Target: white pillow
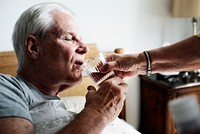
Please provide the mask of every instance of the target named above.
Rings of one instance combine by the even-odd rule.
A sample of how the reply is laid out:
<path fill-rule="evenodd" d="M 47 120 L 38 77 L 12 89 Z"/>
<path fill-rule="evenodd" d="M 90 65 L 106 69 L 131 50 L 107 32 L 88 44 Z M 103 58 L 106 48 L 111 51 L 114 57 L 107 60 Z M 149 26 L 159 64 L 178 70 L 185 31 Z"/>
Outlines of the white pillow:
<path fill-rule="evenodd" d="M 100 134 L 140 134 L 136 129 L 126 122 L 124 120 L 120 119 L 117 117 L 115 120 L 106 126 L 102 133 Z M 65 97 L 61 97 L 61 101 L 62 99 L 67 109 L 70 111 L 78 113 L 84 108 L 84 103 L 85 105 L 86 100 L 85 96 L 69 96 Z"/>
<path fill-rule="evenodd" d="M 68 110 L 74 112 L 79 113 L 84 107 L 84 105 L 86 101 L 85 96 L 68 96 L 64 97 L 61 97 L 61 100 L 63 100 L 65 105 Z"/>

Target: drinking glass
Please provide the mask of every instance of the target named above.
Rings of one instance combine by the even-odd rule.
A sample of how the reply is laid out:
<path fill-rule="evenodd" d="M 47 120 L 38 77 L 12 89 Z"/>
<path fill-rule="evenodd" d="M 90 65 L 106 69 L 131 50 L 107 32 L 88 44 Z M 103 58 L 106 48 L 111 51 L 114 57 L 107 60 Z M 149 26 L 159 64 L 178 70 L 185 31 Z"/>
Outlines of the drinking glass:
<path fill-rule="evenodd" d="M 86 60 L 85 65 L 85 71 L 91 78 L 96 84 L 98 86 L 104 81 L 114 76 L 115 76 L 115 75 L 114 71 L 106 72 L 107 73 L 103 72 L 104 73 L 100 72 L 99 68 L 106 63 L 105 57 L 104 57 L 102 53 L 99 53 L 98 56 L 89 58 L 90 59 Z"/>

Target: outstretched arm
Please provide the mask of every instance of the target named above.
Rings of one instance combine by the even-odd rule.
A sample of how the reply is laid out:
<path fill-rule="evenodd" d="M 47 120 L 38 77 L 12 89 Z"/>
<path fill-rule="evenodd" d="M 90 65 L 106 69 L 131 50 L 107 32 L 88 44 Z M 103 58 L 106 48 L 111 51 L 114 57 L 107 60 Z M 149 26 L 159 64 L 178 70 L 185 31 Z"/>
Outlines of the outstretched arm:
<path fill-rule="evenodd" d="M 151 73 L 165 72 L 176 71 L 184 71 L 195 70 L 200 68 L 200 38 L 196 36 L 191 36 L 191 37 L 176 43 L 172 45 L 150 50 L 148 51 L 151 59 Z M 105 72 L 109 70 L 115 70 L 118 76 L 124 77 L 127 76 L 132 76 L 137 74 L 146 75 L 147 73 L 147 60 L 144 54 L 144 52 L 136 54 L 114 55 L 108 56 L 107 59 L 108 63 L 103 66 L 102 65 L 101 71 Z"/>
<path fill-rule="evenodd" d="M 192 36 L 192 37 L 186 39 L 182 41 L 178 42 L 173 45 L 168 46 L 161 48 L 156 49 L 149 51 L 151 55 L 152 59 L 152 71 L 153 73 L 171 71 L 186 71 L 195 70 L 200 68 L 200 38 L 196 36 Z"/>

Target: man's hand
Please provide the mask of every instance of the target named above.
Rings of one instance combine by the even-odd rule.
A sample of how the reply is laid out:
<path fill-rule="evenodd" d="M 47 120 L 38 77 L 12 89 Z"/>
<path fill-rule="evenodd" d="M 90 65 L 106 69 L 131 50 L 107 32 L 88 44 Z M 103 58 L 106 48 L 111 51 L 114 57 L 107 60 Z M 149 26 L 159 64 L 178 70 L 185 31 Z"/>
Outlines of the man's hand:
<path fill-rule="evenodd" d="M 127 91 L 127 85 L 128 84 L 124 83 L 123 79 L 117 76 L 116 76 L 107 80 L 102 83 L 101 84 L 98 90 L 95 89 L 95 87 L 91 86 L 88 87 L 88 92 L 86 95 L 86 102 L 85 107 L 80 113 L 75 116 L 75 119 L 66 126 L 60 131 L 56 134 L 64 134 L 69 133 L 78 134 L 82 133 L 87 134 L 100 134 L 103 129 L 113 120 L 118 116 L 121 111 L 122 110 L 125 98 L 125 95 Z"/>
<path fill-rule="evenodd" d="M 112 78 L 107 80 L 101 84 L 99 89 L 96 92 L 96 89 L 94 87 L 90 86 L 88 88 L 88 92 L 86 96 L 86 101 L 85 108 L 89 108 L 88 107 L 99 112 L 100 112 L 100 114 L 108 119 L 108 122 L 110 122 L 115 118 L 118 116 L 121 111 L 122 110 L 125 98 L 125 95 L 127 91 L 127 84 L 125 83 L 124 82 L 122 78 L 118 77 L 114 77 Z"/>

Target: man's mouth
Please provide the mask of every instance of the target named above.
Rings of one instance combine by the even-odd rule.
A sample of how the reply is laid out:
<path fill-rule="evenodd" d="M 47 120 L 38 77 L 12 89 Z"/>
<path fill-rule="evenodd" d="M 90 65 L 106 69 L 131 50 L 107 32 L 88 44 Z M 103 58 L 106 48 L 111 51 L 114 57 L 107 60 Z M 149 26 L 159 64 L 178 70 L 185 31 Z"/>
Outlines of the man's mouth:
<path fill-rule="evenodd" d="M 81 67 L 83 65 L 83 61 L 75 61 L 76 66 Z"/>

